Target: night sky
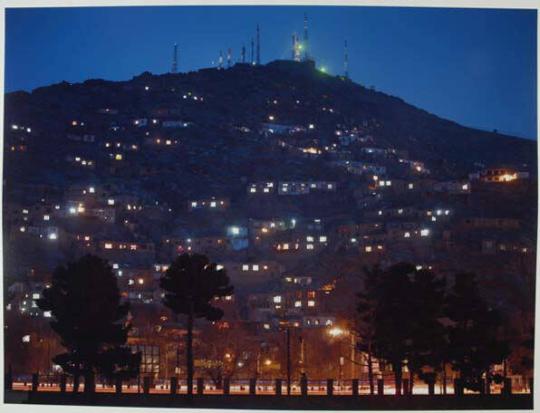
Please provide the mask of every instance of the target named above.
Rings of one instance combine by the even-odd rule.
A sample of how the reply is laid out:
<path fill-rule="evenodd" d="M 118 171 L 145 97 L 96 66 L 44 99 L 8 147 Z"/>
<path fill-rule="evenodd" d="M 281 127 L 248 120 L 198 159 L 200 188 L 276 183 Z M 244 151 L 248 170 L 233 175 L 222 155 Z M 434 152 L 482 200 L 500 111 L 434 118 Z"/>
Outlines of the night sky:
<path fill-rule="evenodd" d="M 180 58 L 179 70 L 183 72 L 211 66 L 216 61 L 220 49 L 233 48 L 233 57 L 237 60 L 243 43 L 248 51 L 257 23 L 261 25 L 261 58 L 263 63 L 276 59 L 290 58 L 291 35 L 295 31 L 302 35 L 303 12 L 308 13 L 311 52 L 319 66 L 325 66 L 332 74 L 343 74 L 343 40 L 347 39 L 349 46 L 350 76 L 354 81 L 401 98 L 428 111 L 468 126 L 485 128 L 529 138 L 537 138 L 536 51 L 536 10 L 500 10 L 340 7 L 271 7 L 265 6 L 213 7 L 127 7 L 105 8 L 6 9 L 6 91 L 26 90 L 63 81 L 77 82 L 92 78 L 126 80 L 144 71 L 163 73 L 170 70 L 173 43 L 178 41 Z"/>

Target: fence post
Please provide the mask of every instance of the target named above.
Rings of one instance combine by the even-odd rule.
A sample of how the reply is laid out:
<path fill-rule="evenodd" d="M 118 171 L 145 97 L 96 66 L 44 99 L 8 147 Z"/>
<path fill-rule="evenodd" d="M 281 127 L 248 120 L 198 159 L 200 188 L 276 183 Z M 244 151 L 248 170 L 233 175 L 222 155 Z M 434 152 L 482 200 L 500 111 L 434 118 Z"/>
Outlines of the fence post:
<path fill-rule="evenodd" d="M 327 379 L 327 394 L 328 396 L 332 396 L 333 394 L 333 388 L 334 380 L 332 379 Z"/>
<path fill-rule="evenodd" d="M 409 395 L 410 388 L 409 383 L 409 379 L 403 379 L 402 383 L 403 385 L 403 395 Z"/>
<path fill-rule="evenodd" d="M 170 393 L 173 394 L 177 394 L 178 388 L 178 378 L 175 376 L 170 378 Z"/>
<path fill-rule="evenodd" d="M 282 394 L 282 380 L 280 379 L 275 379 L 275 395 L 277 396 L 281 396 Z"/>
<path fill-rule="evenodd" d="M 507 377 L 505 379 L 504 377 L 504 382 L 503 393 L 506 395 L 511 395 L 512 393 L 512 379 Z"/>
<path fill-rule="evenodd" d="M 229 395 L 230 393 L 230 380 L 229 378 L 225 378 L 223 381 L 223 394 L 225 395 Z"/>
<path fill-rule="evenodd" d="M 67 380 L 67 376 L 65 373 L 60 376 L 60 391 L 61 393 L 65 393 L 66 391 Z"/>
<path fill-rule="evenodd" d="M 13 375 L 12 368 L 11 363 L 5 376 L 5 389 L 8 390 L 13 390 Z"/>
<path fill-rule="evenodd" d="M 301 393 L 302 396 L 307 396 L 308 392 L 308 383 L 307 376 L 304 374 L 303 374 L 300 381 Z"/>
<path fill-rule="evenodd" d="M 480 394 L 482 394 L 482 395 L 486 393 L 486 384 L 487 380 L 485 379 L 480 379 Z"/>
<path fill-rule="evenodd" d="M 143 393 L 145 394 L 149 394 L 150 388 L 150 377 L 146 376 L 143 379 Z"/>
<path fill-rule="evenodd" d="M 454 379 L 454 395 L 458 396 L 462 396 L 463 394 L 463 389 L 461 379 Z"/>
<path fill-rule="evenodd" d="M 428 383 L 427 381 L 428 387 L 428 394 L 430 395 L 434 395 L 435 393 L 435 379 L 433 378 L 429 378 Z"/>
<path fill-rule="evenodd" d="M 249 394 L 251 395 L 255 395 L 256 393 L 256 378 L 251 378 L 249 381 Z"/>
<path fill-rule="evenodd" d="M 532 394 L 533 394 L 533 388 L 534 382 L 532 377 L 528 379 L 529 385 L 529 393 Z"/>
<path fill-rule="evenodd" d="M 377 394 L 382 396 L 383 394 L 384 396 L 384 379 L 377 379 Z"/>
<path fill-rule="evenodd" d="M 198 378 L 196 379 L 197 387 L 197 393 L 198 395 L 202 395 L 204 392 L 204 379 L 202 378 Z"/>
<path fill-rule="evenodd" d="M 115 393 L 117 394 L 121 394 L 122 392 L 122 379 L 120 377 L 116 377 L 115 380 Z"/>
<path fill-rule="evenodd" d="M 353 379 L 352 382 L 352 395 L 354 396 L 358 396 L 359 394 L 359 379 Z"/>
<path fill-rule="evenodd" d="M 491 395 L 491 380 L 488 376 L 486 379 L 485 393 L 489 395 L 490 393 Z"/>
<path fill-rule="evenodd" d="M 32 388 L 31 386 L 32 392 L 34 392 L 38 391 L 39 381 L 39 377 L 37 373 L 33 373 L 35 374 L 32 374 Z"/>

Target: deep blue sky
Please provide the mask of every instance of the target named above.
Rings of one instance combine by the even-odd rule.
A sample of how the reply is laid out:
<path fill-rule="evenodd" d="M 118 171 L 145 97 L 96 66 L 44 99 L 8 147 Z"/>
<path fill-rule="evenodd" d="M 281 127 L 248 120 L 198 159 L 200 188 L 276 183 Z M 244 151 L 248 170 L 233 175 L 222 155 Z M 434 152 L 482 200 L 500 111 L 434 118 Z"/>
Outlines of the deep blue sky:
<path fill-rule="evenodd" d="M 347 38 L 349 46 L 350 74 L 353 80 L 399 97 L 430 112 L 466 125 L 494 129 L 533 139 L 537 137 L 536 32 L 536 10 L 498 10 L 352 7 L 151 7 L 6 9 L 6 91 L 27 90 L 65 80 L 75 83 L 90 78 L 125 80 L 144 71 L 163 73 L 170 69 L 173 42 L 179 42 L 181 72 L 211 66 L 221 49 L 231 47 L 236 58 L 243 43 L 247 50 L 257 22 L 261 25 L 261 56 L 263 63 L 279 58 L 289 58 L 292 31 L 302 32 L 303 13 L 308 12 L 312 53 L 319 65 L 327 67 L 331 73 L 341 74 L 343 65 L 343 40 Z"/>

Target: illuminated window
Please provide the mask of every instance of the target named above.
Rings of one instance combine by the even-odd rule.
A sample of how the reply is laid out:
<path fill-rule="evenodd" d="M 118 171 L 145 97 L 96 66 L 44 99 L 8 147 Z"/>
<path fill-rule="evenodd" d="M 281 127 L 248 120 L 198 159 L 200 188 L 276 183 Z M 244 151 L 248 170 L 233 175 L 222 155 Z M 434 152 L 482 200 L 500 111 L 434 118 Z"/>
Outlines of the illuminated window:
<path fill-rule="evenodd" d="M 410 238 L 411 234 L 410 236 L 410 232 L 405 232 L 404 235 L 405 238 Z"/>
<path fill-rule="evenodd" d="M 48 215 L 44 215 L 43 218 L 44 221 L 48 221 L 50 220 L 50 216 Z"/>
<path fill-rule="evenodd" d="M 307 244 L 306 247 L 307 250 L 312 250 L 314 249 L 314 245 L 312 244 Z"/>
<path fill-rule="evenodd" d="M 191 205 L 193 208 L 197 207 L 197 202 L 192 202 Z"/>
<path fill-rule="evenodd" d="M 320 236 L 319 238 L 319 242 L 324 243 L 322 242 L 327 242 L 327 237 L 325 236 Z"/>
<path fill-rule="evenodd" d="M 413 183 L 409 183 L 408 185 L 408 189 L 413 189 L 414 188 L 414 184 Z"/>
<path fill-rule="evenodd" d="M 109 203 L 107 204 L 111 206 L 115 205 L 115 200 L 113 199 L 108 199 L 107 203 Z"/>
<path fill-rule="evenodd" d="M 256 193 L 257 191 L 255 187 L 251 187 L 250 190 L 251 193 Z"/>
<path fill-rule="evenodd" d="M 372 246 L 366 246 L 365 249 L 366 252 L 372 252 Z"/>
<path fill-rule="evenodd" d="M 56 240 L 57 238 L 57 234 L 55 233 L 50 233 L 48 236 L 49 239 L 52 240 Z"/>
<path fill-rule="evenodd" d="M 315 305 L 315 301 L 313 300 L 308 300 L 307 304 L 309 308 L 310 307 L 314 307 Z"/>
<path fill-rule="evenodd" d="M 274 296 L 273 298 L 273 302 L 276 303 L 281 303 L 282 301 L 282 297 L 280 296 Z"/>
<path fill-rule="evenodd" d="M 115 160 L 120 161 L 123 159 L 123 155 L 121 154 L 116 154 L 115 156 Z"/>
<path fill-rule="evenodd" d="M 314 240 L 313 236 L 307 236 L 306 239 L 307 242 L 313 242 Z"/>
<path fill-rule="evenodd" d="M 259 271 L 259 265 L 255 264 L 252 266 L 252 270 L 255 271 Z"/>
<path fill-rule="evenodd" d="M 95 193 L 95 188 L 93 187 L 89 187 L 89 193 Z"/>
<path fill-rule="evenodd" d="M 422 229 L 420 232 L 420 233 L 422 237 L 429 236 L 430 233 L 429 229 Z"/>
<path fill-rule="evenodd" d="M 302 302 L 300 301 L 295 301 L 294 306 L 298 308 L 298 307 L 302 307 Z"/>
<path fill-rule="evenodd" d="M 210 207 L 215 208 L 217 204 L 215 203 L 217 202 L 213 201 L 210 203 Z"/>
<path fill-rule="evenodd" d="M 105 249 L 111 249 L 113 248 L 113 244 L 111 243 L 105 243 L 104 246 Z"/>
<path fill-rule="evenodd" d="M 242 271 L 249 271 L 249 265 L 245 264 L 243 265 L 242 266 Z"/>

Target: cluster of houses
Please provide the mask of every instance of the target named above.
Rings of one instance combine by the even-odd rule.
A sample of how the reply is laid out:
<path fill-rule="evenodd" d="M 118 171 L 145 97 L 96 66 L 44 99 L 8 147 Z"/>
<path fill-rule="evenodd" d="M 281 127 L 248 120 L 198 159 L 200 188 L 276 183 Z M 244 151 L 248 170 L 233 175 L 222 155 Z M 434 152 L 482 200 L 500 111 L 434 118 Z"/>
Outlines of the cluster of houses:
<path fill-rule="evenodd" d="M 325 141 L 320 138 L 317 123 L 291 124 L 278 123 L 272 113 L 259 125 L 235 126 L 235 132 L 262 140 L 271 151 L 291 150 L 292 162 L 316 162 L 319 169 L 310 177 L 268 175 L 267 179 L 244 179 L 231 190 L 225 185 L 213 194 L 209 187 L 198 193 L 196 188 L 175 205 L 146 189 L 136 188 L 119 179 L 92 180 L 99 161 L 84 149 L 88 145 L 98 145 L 101 154 L 120 174 L 131 152 L 141 153 L 143 147 L 177 148 L 197 123 L 168 113 L 162 117 L 157 111 L 150 116 L 137 116 L 123 122 L 113 121 L 103 139 L 82 120 L 72 120 L 66 138 L 83 149 L 63 158 L 69 164 L 88 173 L 73 183 L 55 188 L 45 185 L 20 185 L 6 200 L 4 210 L 5 233 L 11 249 L 19 251 L 16 262 L 10 270 L 26 278 L 8 287 L 14 298 L 7 305 L 7 310 L 38 317 L 50 317 L 50 313 L 39 311 L 36 303 L 55 265 L 88 253 L 106 257 L 117 277 L 122 297 L 150 312 L 157 308 L 163 311 L 159 280 L 177 254 L 200 253 L 208 255 L 219 267 L 226 270 L 235 288 L 235 295 L 221 300 L 227 311 L 223 323 L 243 322 L 262 332 L 277 332 L 285 325 L 305 329 L 327 329 L 340 323 L 339 312 L 335 307 L 337 284 L 343 275 L 337 266 L 320 265 L 337 257 L 360 258 L 364 264 L 389 264 L 404 260 L 432 268 L 443 268 L 448 257 L 463 251 L 482 258 L 534 255 L 535 243 L 520 236 L 522 221 L 495 209 L 487 216 L 476 206 L 487 194 L 496 200 L 499 189 L 527 183 L 531 178 L 528 173 L 505 167 L 475 171 L 462 179 L 441 178 L 432 167 L 402 151 L 379 142 L 375 130 L 368 122 L 350 126 L 337 125 L 333 135 Z M 13 136 L 7 140 L 13 152 L 26 143 L 20 134 L 32 134 L 32 127 L 12 125 Z M 204 96 L 187 91 L 181 98 L 197 104 L 205 101 Z M 101 107 L 97 113 L 112 119 L 119 116 L 119 109 Z M 141 133 L 141 141 L 120 138 L 123 133 Z M 135 334 L 136 346 L 145 346 L 144 340 Z M 145 366 L 154 375 L 162 374 L 151 366 Z M 352 291 L 350 297 L 336 297 L 345 301 L 355 298 Z M 325 107 L 324 112 L 334 113 L 334 109 Z M 151 86 L 145 86 L 144 92 L 151 92 Z M 146 343 L 153 350 L 156 344 Z"/>

